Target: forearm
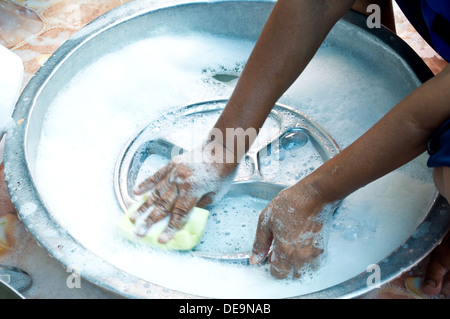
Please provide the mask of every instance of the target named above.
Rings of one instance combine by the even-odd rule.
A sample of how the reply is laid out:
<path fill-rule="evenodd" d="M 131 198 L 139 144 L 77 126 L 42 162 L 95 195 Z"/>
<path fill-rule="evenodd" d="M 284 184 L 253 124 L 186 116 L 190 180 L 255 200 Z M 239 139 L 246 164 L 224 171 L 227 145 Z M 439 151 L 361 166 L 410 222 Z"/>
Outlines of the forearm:
<path fill-rule="evenodd" d="M 312 58 L 326 36 L 333 26 L 346 11 L 352 6 L 353 0 L 279 0 L 275 6 L 242 73 L 235 89 L 224 111 L 215 126 L 225 134 L 225 128 L 260 129 L 274 105 L 281 96 L 299 76 Z M 246 145 L 246 151 L 253 141 L 251 139 Z M 225 144 L 229 143 L 238 141 L 225 141 Z"/>
<path fill-rule="evenodd" d="M 320 194 L 329 201 L 342 199 L 358 189 L 405 164 L 424 152 L 427 148 L 427 144 L 432 135 L 450 116 L 450 70 L 448 66 L 443 72 L 414 91 L 387 114 L 367 132 L 337 156 L 326 163 L 308 177 L 309 181 Z"/>

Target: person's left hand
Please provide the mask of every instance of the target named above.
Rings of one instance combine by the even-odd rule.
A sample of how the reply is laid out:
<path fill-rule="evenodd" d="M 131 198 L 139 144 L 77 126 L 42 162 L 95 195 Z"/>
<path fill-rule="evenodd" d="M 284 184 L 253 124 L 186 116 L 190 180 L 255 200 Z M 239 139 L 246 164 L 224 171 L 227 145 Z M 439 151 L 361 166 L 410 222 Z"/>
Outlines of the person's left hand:
<path fill-rule="evenodd" d="M 323 253 L 324 249 L 325 234 L 322 230 L 324 225 L 331 217 L 333 212 L 336 208 L 336 204 L 326 203 L 313 187 L 305 181 L 301 181 L 295 185 L 279 193 L 260 214 L 256 235 L 250 260 L 251 265 L 261 263 L 268 255 L 271 274 L 275 277 L 281 279 L 288 277 L 293 272 L 294 279 L 300 277 L 304 266 L 313 265 Z"/>

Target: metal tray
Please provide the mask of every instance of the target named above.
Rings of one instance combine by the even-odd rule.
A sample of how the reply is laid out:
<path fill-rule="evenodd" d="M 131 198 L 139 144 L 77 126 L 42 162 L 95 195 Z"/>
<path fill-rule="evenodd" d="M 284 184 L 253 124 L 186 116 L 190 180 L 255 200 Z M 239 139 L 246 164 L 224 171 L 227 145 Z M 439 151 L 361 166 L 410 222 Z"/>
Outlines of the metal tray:
<path fill-rule="evenodd" d="M 253 197 L 270 201 L 283 189 L 292 185 L 283 181 L 277 182 L 265 177 L 261 170 L 261 163 L 265 157 L 269 157 L 280 151 L 288 153 L 306 146 L 309 142 L 324 163 L 340 151 L 338 146 L 331 136 L 309 117 L 290 107 L 277 103 L 269 115 L 278 125 L 278 130 L 273 138 L 264 145 L 257 145 L 249 150 L 246 155 L 245 160 L 250 167 L 250 172 L 244 176 L 238 174 L 233 181 L 229 193 L 224 196 L 232 196 L 238 194 L 248 194 Z M 195 103 L 172 111 L 153 121 L 131 138 L 119 156 L 116 166 L 114 180 L 116 195 L 120 205 L 125 212 L 138 200 L 131 190 L 136 183 L 139 171 L 149 156 L 156 154 L 165 157 L 169 161 L 172 156 L 188 151 L 187 145 L 180 145 L 167 136 L 167 130 L 182 132 L 181 123 L 185 120 L 196 115 L 207 116 L 216 116 L 221 113 L 227 103 L 226 99 Z M 194 248 L 194 254 L 206 258 L 224 261 L 247 263 L 250 253 L 246 251 L 229 253 L 219 253 L 211 251 L 199 251 Z M 276 159 L 268 161 L 268 165 L 280 164 L 283 162 Z M 165 127 L 169 118 L 171 123 L 179 124 L 169 128 Z"/>

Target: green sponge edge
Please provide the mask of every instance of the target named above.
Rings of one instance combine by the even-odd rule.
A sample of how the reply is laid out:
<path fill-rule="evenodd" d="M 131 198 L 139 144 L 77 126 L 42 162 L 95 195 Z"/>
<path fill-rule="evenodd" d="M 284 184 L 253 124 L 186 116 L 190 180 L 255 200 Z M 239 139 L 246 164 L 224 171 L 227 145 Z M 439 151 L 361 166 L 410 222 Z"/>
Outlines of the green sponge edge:
<path fill-rule="evenodd" d="M 185 224 L 180 231 L 176 232 L 173 238 L 166 243 L 161 243 L 157 240 L 168 224 L 167 218 L 154 224 L 149 230 L 146 236 L 142 237 L 136 236 L 134 232 L 135 224 L 131 222 L 130 217 L 140 206 L 146 199 L 144 196 L 142 199 L 130 207 L 124 216 L 122 216 L 117 225 L 117 232 L 123 237 L 133 242 L 140 243 L 164 249 L 172 250 L 187 251 L 192 250 L 200 241 L 203 235 L 209 216 L 209 211 L 203 208 L 195 207 L 188 213 L 187 220 Z"/>

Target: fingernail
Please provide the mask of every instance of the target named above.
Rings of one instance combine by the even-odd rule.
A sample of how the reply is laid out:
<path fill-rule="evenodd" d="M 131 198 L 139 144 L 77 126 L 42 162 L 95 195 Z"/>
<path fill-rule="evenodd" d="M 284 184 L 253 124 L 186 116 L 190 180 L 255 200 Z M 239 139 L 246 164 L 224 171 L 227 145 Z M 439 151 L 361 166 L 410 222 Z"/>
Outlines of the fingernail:
<path fill-rule="evenodd" d="M 136 224 L 137 221 L 139 216 L 138 212 L 135 212 L 129 216 L 129 220 L 133 223 Z"/>
<path fill-rule="evenodd" d="M 147 228 L 143 226 L 137 226 L 135 229 L 135 234 L 140 237 L 144 237 L 145 236 L 147 232 Z"/>
<path fill-rule="evenodd" d="M 134 195 L 141 195 L 140 192 L 141 192 L 141 188 L 142 187 L 136 186 L 132 188 L 132 191 Z"/>
<path fill-rule="evenodd" d="M 252 253 L 249 259 L 250 264 L 254 264 L 253 265 L 261 263 L 264 257 L 264 255 L 262 254 L 256 254 Z"/>
<path fill-rule="evenodd" d="M 170 231 L 165 230 L 160 236 L 158 240 L 161 243 L 166 243 L 172 239 L 174 235 L 174 232 L 169 230 Z"/>

